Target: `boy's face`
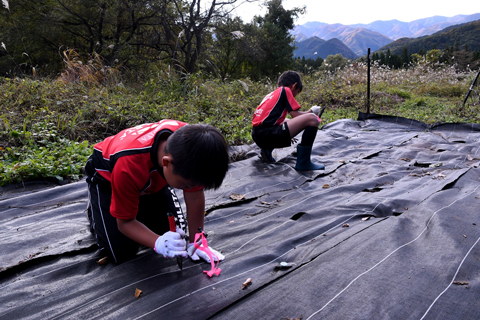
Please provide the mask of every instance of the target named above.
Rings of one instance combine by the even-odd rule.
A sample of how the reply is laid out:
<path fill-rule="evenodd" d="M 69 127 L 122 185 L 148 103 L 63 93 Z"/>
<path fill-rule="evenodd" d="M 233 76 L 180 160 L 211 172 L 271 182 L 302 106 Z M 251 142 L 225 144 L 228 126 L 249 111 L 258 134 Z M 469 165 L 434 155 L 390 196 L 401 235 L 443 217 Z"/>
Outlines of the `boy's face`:
<path fill-rule="evenodd" d="M 190 189 L 194 187 L 196 187 L 195 186 L 192 181 L 188 180 L 173 172 L 173 166 L 172 159 L 170 155 L 167 155 L 162 158 L 162 165 L 163 171 L 165 178 L 166 181 L 171 187 L 179 189 Z"/>

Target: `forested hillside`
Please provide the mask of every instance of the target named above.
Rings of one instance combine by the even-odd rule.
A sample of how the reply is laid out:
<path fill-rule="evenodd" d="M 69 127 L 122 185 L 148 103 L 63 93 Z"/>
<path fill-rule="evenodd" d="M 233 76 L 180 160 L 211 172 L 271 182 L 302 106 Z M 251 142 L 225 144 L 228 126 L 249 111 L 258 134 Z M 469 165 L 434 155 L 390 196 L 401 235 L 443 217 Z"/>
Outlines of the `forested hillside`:
<path fill-rule="evenodd" d="M 411 38 L 405 38 L 399 39 L 379 49 L 375 53 L 379 60 L 381 60 L 380 55 L 389 56 L 391 60 L 397 60 L 399 65 L 410 62 L 412 54 L 416 59 L 423 56 L 430 51 L 432 52 L 428 59 L 449 64 L 454 64 L 461 68 L 470 68 L 475 69 L 480 67 L 480 20 L 477 21 L 449 27 L 432 35 L 413 39 Z"/>
<path fill-rule="evenodd" d="M 394 54 L 400 54 L 405 46 L 410 54 L 417 53 L 422 50 L 427 51 L 433 49 L 439 49 L 444 50 L 448 47 L 453 47 L 458 49 L 467 47 L 468 50 L 475 51 L 480 51 L 480 20 L 478 20 L 473 22 L 451 26 L 432 35 L 418 38 L 403 38 L 389 44 L 379 49 L 379 51 L 385 51 L 389 49 Z"/>

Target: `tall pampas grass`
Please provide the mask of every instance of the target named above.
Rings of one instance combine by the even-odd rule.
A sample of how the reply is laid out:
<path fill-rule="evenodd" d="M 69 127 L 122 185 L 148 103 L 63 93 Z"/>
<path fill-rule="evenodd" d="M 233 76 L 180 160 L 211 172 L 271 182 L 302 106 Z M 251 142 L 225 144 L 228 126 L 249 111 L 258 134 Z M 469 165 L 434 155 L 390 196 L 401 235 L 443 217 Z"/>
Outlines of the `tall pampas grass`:
<path fill-rule="evenodd" d="M 67 49 L 62 52 L 62 57 L 64 65 L 64 69 L 58 80 L 67 83 L 75 83 L 73 82 L 88 84 L 96 86 L 108 84 L 113 85 L 121 83 L 121 76 L 118 68 L 114 68 L 106 65 L 102 57 L 96 53 L 95 53 L 88 57 L 86 62 L 82 61 L 82 57 L 73 49 Z"/>

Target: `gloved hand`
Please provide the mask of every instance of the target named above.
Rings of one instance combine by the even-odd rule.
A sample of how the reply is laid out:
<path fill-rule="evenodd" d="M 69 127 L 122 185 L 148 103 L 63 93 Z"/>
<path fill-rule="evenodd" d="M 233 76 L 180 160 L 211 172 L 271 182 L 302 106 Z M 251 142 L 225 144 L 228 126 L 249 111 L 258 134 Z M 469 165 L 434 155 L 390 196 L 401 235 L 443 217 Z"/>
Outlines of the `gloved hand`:
<path fill-rule="evenodd" d="M 315 106 L 317 105 L 313 106 L 310 109 L 315 115 L 319 116 L 319 111 L 320 113 L 321 107 L 319 106 Z"/>
<path fill-rule="evenodd" d="M 186 247 L 186 243 L 184 239 L 185 237 L 185 232 L 181 229 L 177 227 L 176 232 L 169 231 L 157 238 L 154 249 L 157 253 L 162 255 L 167 258 L 172 258 L 177 256 L 181 256 L 187 259 L 188 255 L 185 249 Z"/>
<path fill-rule="evenodd" d="M 193 243 L 189 243 L 187 250 L 189 255 L 192 260 L 197 261 L 201 258 L 207 262 L 208 263 L 212 262 L 211 261 L 208 255 L 204 252 L 200 250 L 196 250 Z M 210 247 L 209 246 L 210 251 L 215 255 L 218 257 L 219 261 L 223 261 L 225 258 L 225 256 L 221 254 L 221 253 Z M 199 246 L 203 248 L 203 244 Z M 215 258 L 214 261 L 218 261 Z"/>

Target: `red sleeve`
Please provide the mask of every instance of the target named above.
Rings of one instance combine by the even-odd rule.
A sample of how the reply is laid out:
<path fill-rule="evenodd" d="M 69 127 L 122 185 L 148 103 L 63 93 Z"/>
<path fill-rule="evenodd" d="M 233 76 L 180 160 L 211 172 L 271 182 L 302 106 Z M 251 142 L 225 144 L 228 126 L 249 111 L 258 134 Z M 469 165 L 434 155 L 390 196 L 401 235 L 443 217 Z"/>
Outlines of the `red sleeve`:
<path fill-rule="evenodd" d="M 121 219 L 132 219 L 136 217 L 138 211 L 140 192 L 135 183 L 132 173 L 128 171 L 129 166 L 126 163 L 126 157 L 121 157 L 117 162 L 111 176 L 112 196 L 110 208 L 110 212 L 113 217 Z"/>
<path fill-rule="evenodd" d="M 194 187 L 190 189 L 183 189 L 184 192 L 194 192 L 199 191 L 204 189 L 204 187 L 202 186 L 198 186 Z"/>
<path fill-rule="evenodd" d="M 287 105 L 287 109 L 289 112 L 299 110 L 301 107 L 294 97 L 292 93 L 290 88 L 286 87 L 285 86 L 285 90 L 287 98 L 288 103 Z M 288 110 L 288 104 L 291 108 L 291 110 Z"/>

